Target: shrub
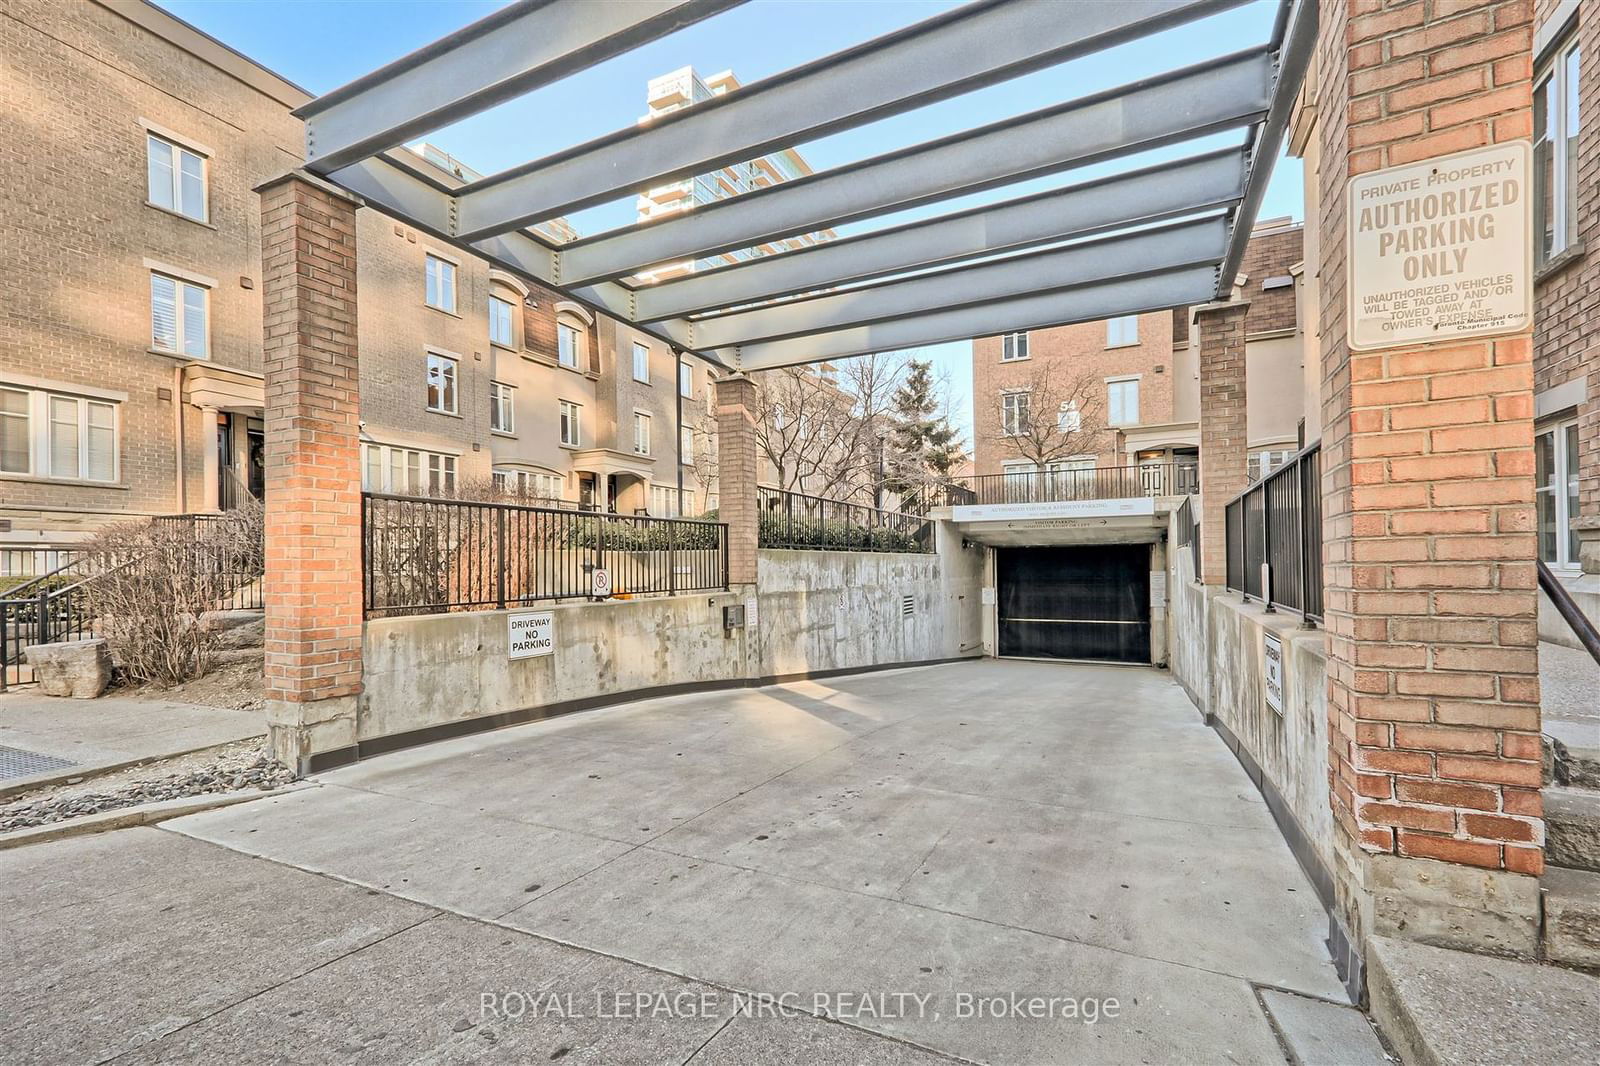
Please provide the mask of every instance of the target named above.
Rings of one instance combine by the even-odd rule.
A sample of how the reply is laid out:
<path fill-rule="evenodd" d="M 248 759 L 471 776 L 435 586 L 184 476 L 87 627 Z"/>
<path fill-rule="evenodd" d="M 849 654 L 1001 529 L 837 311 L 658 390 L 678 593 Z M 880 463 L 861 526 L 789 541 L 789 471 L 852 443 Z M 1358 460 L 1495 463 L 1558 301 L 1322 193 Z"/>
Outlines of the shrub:
<path fill-rule="evenodd" d="M 220 607 L 239 586 L 261 577 L 264 568 L 263 517 L 260 502 L 253 500 L 220 516 L 185 520 L 161 519 L 142 524 L 128 523 L 106 528 L 86 548 L 95 560 L 95 572 L 81 587 L 99 630 L 109 639 L 129 680 L 168 686 L 203 675 L 208 671 L 220 634 L 206 623 L 205 613 Z"/>

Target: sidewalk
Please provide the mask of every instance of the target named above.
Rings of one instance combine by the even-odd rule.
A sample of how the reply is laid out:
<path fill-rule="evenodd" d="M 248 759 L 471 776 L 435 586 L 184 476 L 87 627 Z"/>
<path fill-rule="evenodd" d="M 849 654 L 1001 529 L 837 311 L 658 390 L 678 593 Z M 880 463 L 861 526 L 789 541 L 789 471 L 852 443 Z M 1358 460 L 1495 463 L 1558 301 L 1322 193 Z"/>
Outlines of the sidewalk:
<path fill-rule="evenodd" d="M 0 694 L 0 797 L 70 778 L 101 773 L 144 761 L 177 755 L 265 734 L 265 721 L 259 713 L 159 700 L 113 696 L 87 701 L 43 696 L 31 691 Z"/>

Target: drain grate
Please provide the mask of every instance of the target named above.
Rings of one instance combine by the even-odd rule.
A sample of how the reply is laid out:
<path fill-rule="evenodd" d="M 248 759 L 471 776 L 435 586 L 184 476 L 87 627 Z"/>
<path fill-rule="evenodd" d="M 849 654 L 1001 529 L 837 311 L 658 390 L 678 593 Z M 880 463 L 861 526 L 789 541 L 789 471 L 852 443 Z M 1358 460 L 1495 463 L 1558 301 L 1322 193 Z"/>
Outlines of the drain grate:
<path fill-rule="evenodd" d="M 19 778 L 55 770 L 63 769 L 77 765 L 74 761 L 45 754 L 0 745 L 0 780 Z"/>

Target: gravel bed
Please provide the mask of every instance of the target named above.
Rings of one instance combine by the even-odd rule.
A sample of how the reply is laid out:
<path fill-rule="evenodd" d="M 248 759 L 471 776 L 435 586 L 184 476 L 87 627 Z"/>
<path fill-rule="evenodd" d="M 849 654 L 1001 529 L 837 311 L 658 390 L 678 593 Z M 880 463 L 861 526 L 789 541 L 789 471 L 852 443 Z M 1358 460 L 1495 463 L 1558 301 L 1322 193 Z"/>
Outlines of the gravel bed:
<path fill-rule="evenodd" d="M 0 832 L 36 827 L 75 817 L 120 809 L 149 802 L 250 789 L 270 791 L 295 781 L 294 773 L 262 752 L 259 740 L 232 745 L 226 748 L 139 767 L 78 784 L 39 791 L 0 807 Z"/>

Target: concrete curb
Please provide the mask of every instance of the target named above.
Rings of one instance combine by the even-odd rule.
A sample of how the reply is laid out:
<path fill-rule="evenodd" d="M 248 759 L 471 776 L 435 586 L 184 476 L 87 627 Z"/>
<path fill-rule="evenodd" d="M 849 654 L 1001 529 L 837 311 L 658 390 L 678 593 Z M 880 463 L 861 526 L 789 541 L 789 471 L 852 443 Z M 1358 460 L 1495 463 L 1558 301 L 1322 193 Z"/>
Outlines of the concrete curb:
<path fill-rule="evenodd" d="M 67 819 L 62 821 L 0 834 L 0 851 L 77 836 L 131 827 L 156 824 L 169 819 L 320 786 L 313 782 L 296 782 L 282 788 L 264 791 L 256 789 L 203 794 L 151 802 Z"/>
<path fill-rule="evenodd" d="M 19 794 L 42 788 L 48 788 L 70 783 L 85 783 L 100 777 L 143 765 L 160 763 L 169 760 L 219 749 L 258 737 L 243 737 L 235 740 L 204 745 L 179 751 L 132 758 L 112 763 L 77 766 L 44 776 L 38 776 L 10 781 L 0 786 L 0 803 Z M 265 732 L 258 736 L 265 743 Z"/>

